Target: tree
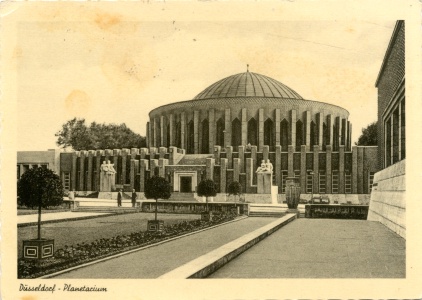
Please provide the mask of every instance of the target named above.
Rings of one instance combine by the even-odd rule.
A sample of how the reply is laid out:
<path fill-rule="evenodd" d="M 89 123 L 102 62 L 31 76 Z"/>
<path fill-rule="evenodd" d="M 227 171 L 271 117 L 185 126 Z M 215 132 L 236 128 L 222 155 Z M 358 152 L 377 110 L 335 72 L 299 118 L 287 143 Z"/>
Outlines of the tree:
<path fill-rule="evenodd" d="M 378 122 L 376 121 L 367 126 L 367 127 L 362 129 L 362 133 L 358 140 L 357 144 L 356 142 L 355 144 L 359 146 L 376 146 L 378 145 L 378 141 L 377 137 L 378 133 Z"/>
<path fill-rule="evenodd" d="M 215 184 L 213 180 L 207 179 L 202 181 L 201 181 L 198 186 L 197 192 L 198 196 L 203 197 L 205 196 L 206 198 L 206 211 L 208 211 L 208 197 L 212 197 L 216 196 L 217 192 L 217 189 Z"/>
<path fill-rule="evenodd" d="M 51 170 L 42 168 L 33 168 L 26 171 L 19 180 L 17 186 L 17 193 L 20 203 L 31 208 L 38 206 L 38 240 L 41 240 L 41 233 L 40 229 L 41 223 L 41 208 L 46 208 L 50 206 L 55 206 L 60 205 L 63 201 L 64 191 L 60 177 Z"/>
<path fill-rule="evenodd" d="M 145 137 L 135 133 L 123 123 L 119 125 L 93 122 L 88 126 L 85 122 L 85 119 L 79 119 L 75 118 L 62 125 L 62 129 L 55 134 L 57 138 L 56 144 L 64 148 L 71 147 L 75 150 L 115 149 L 118 148 L 138 148 L 145 147 L 146 145 Z"/>
<path fill-rule="evenodd" d="M 228 187 L 228 195 L 240 196 L 242 193 L 242 185 L 237 181 L 233 181 L 235 182 L 231 182 Z"/>
<path fill-rule="evenodd" d="M 157 222 L 158 203 L 158 199 L 166 199 L 170 198 L 171 194 L 172 188 L 169 182 L 162 177 L 157 176 L 153 176 L 147 180 L 144 193 L 146 198 L 149 199 L 155 199 L 156 201 L 155 214 L 155 219 Z"/>

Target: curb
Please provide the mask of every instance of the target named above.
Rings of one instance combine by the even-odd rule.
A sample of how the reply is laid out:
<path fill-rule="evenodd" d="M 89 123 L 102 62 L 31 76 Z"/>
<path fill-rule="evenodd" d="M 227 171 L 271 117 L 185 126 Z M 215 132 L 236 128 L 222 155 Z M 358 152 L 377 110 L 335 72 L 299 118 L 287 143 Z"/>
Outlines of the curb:
<path fill-rule="evenodd" d="M 222 246 L 167 273 L 157 278 L 160 279 L 177 279 L 200 278 L 204 278 L 211 274 L 221 267 L 271 234 L 297 218 L 297 214 L 287 214 L 287 215 L 275 221 L 256 230 Z"/>
<path fill-rule="evenodd" d="M 36 278 L 42 279 L 46 279 L 54 277 L 77 269 L 82 268 L 98 263 L 108 260 L 112 259 L 135 252 L 160 245 L 168 242 L 194 234 L 215 228 L 224 225 L 242 220 L 248 218 L 247 216 L 243 216 L 233 220 L 222 223 L 195 231 L 191 232 L 178 236 L 174 237 L 152 244 L 144 246 L 134 249 L 116 254 L 96 260 L 66 269 L 57 272 L 42 276 Z"/>
<path fill-rule="evenodd" d="M 102 213 L 99 215 L 86 216 L 71 218 L 52 220 L 41 221 L 41 224 L 47 224 L 64 222 L 73 221 L 77 221 L 81 220 L 92 219 L 102 217 L 106 217 L 120 215 L 138 213 L 148 213 L 150 212 L 138 211 L 130 211 L 126 212 L 118 212 Z M 21 227 L 35 226 L 38 225 L 38 222 L 31 222 L 27 223 L 22 223 L 18 224 L 18 228 Z M 79 211 L 74 211 L 77 212 Z"/>

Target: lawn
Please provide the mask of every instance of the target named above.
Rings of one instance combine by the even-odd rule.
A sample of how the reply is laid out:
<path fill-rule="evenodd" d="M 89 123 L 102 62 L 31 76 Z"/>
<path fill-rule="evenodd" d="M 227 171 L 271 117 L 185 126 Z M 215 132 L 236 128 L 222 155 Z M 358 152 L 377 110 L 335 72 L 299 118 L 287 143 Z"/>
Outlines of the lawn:
<path fill-rule="evenodd" d="M 110 238 L 119 235 L 140 231 L 146 231 L 147 227 L 147 221 L 154 219 L 154 213 L 133 213 L 75 221 L 69 221 L 47 224 L 42 224 L 42 238 L 53 238 L 55 241 L 55 249 L 61 248 L 65 245 L 76 245 L 77 243 L 90 242 L 100 238 Z M 37 237 L 37 226 L 32 226 L 28 227 L 22 227 L 18 228 L 18 257 L 22 257 L 22 241 L 26 239 L 32 239 Z M 166 225 L 169 225 L 180 221 L 200 219 L 200 215 L 190 214 L 159 214 L 157 219 L 164 220 Z"/>

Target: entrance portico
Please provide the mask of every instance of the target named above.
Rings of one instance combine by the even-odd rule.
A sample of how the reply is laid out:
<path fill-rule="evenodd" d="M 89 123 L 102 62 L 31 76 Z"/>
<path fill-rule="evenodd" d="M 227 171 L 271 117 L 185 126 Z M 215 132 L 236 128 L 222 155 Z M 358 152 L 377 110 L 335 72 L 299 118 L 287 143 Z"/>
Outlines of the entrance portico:
<path fill-rule="evenodd" d="M 196 171 L 188 172 L 190 171 L 185 171 L 181 172 L 175 171 L 174 176 L 173 186 L 173 190 L 176 192 L 187 193 L 195 192 L 197 187 L 197 173 Z"/>

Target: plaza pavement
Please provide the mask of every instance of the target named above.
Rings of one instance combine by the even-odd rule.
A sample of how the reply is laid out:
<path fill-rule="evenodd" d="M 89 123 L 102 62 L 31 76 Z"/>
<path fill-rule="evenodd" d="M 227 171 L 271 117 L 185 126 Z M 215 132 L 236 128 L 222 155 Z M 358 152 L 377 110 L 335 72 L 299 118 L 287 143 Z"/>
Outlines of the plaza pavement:
<path fill-rule="evenodd" d="M 277 231 L 236 258 L 209 276 L 209 278 L 405 278 L 406 271 L 405 258 L 405 240 L 378 222 L 355 220 L 313 219 L 298 219 Z"/>
<path fill-rule="evenodd" d="M 201 256 L 232 241 L 274 221 L 276 218 L 265 218 L 258 217 L 254 218 L 247 218 L 210 229 L 164 243 L 115 258 L 94 264 L 59 275 L 53 278 L 156 278 Z"/>

